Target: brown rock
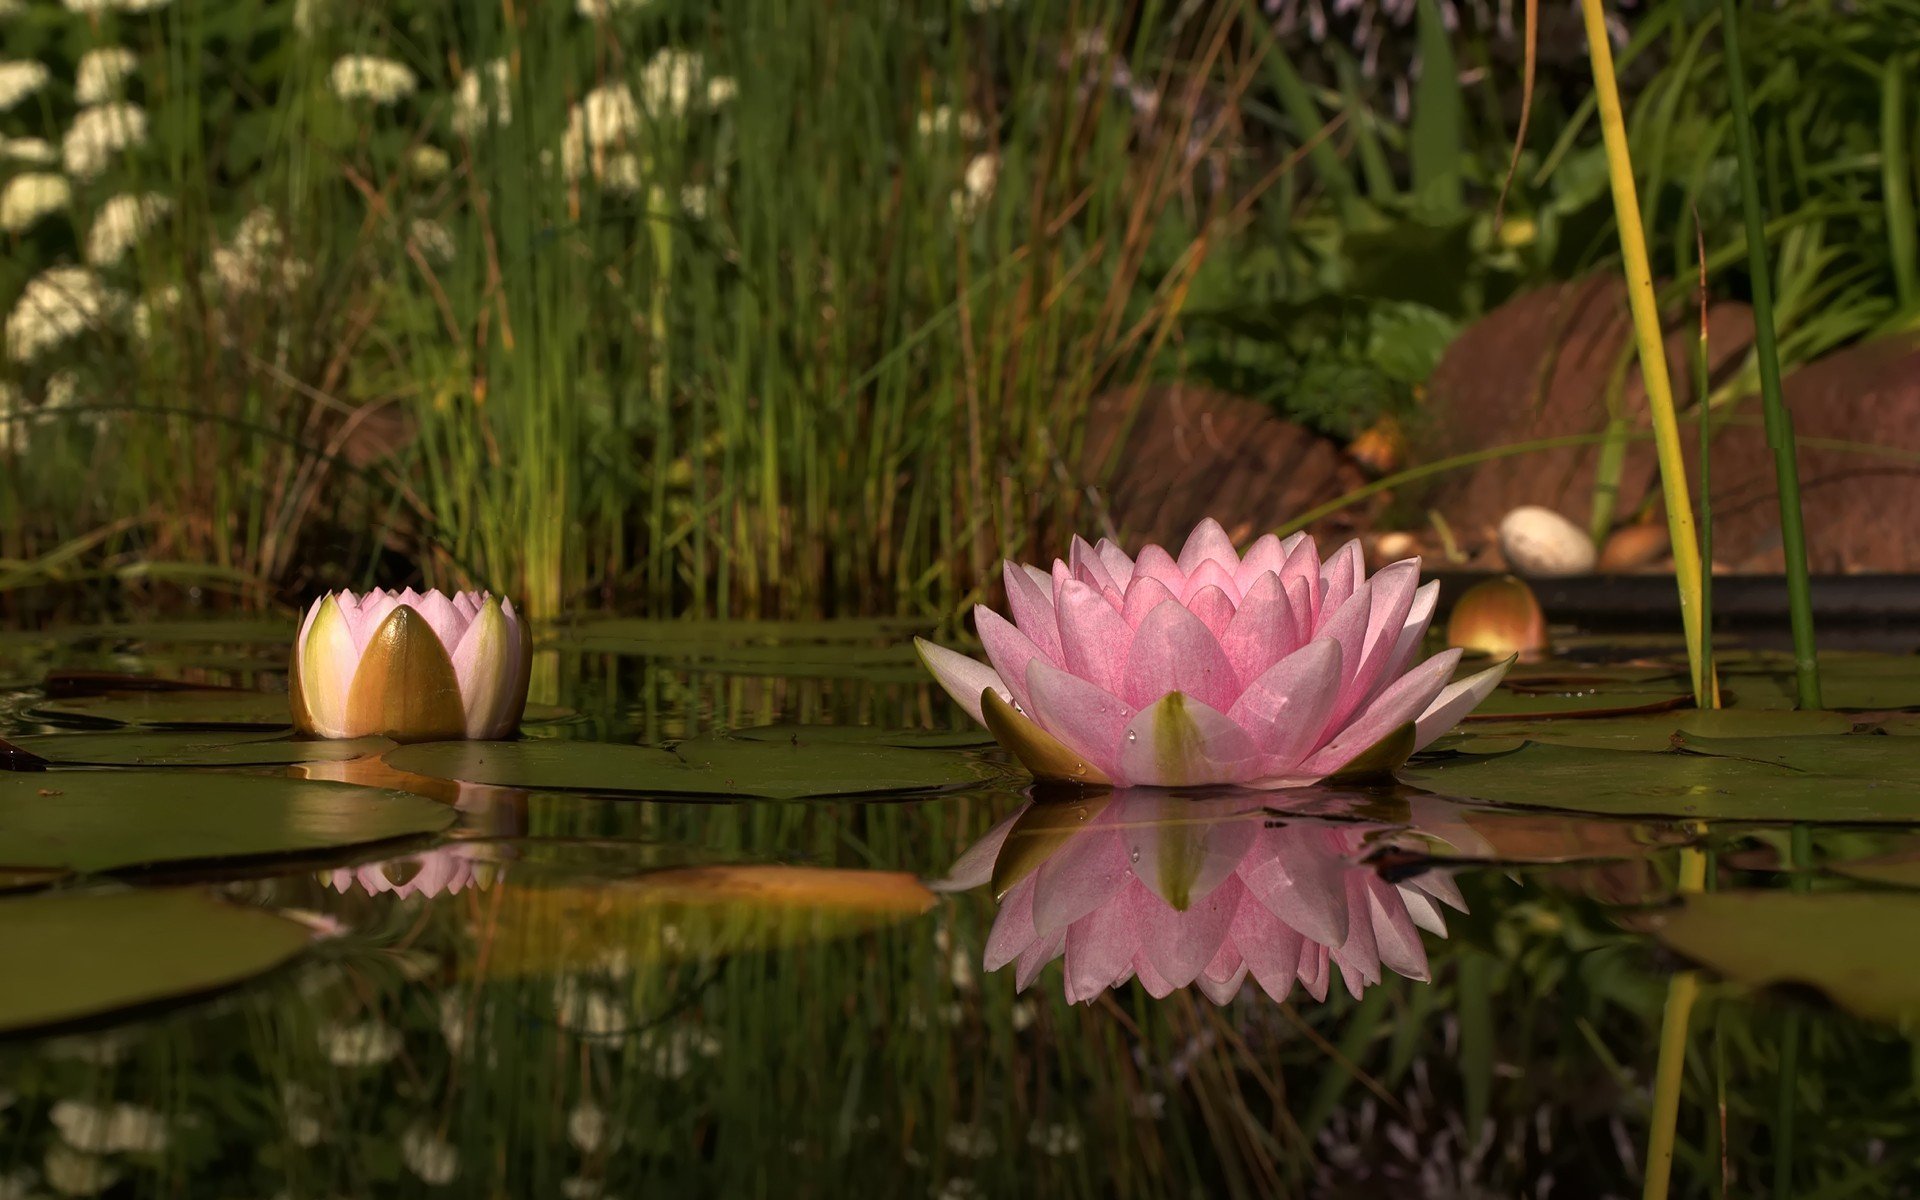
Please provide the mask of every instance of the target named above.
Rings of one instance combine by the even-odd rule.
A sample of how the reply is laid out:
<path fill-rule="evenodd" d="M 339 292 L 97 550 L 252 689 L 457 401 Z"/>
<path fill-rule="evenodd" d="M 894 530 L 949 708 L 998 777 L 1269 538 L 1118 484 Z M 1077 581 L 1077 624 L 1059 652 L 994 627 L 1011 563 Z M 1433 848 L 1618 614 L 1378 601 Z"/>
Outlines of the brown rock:
<path fill-rule="evenodd" d="M 1612 275 L 1599 275 L 1522 294 L 1469 327 L 1450 347 L 1431 380 L 1422 427 L 1412 433 L 1419 462 L 1522 442 L 1604 432 L 1610 420 L 1608 394 L 1619 371 L 1626 371 L 1617 409 L 1632 431 L 1648 429 L 1645 392 L 1634 356 L 1624 284 Z M 1519 506 L 1535 504 L 1551 508 L 1584 527 L 1592 513 L 1600 443 L 1495 459 L 1442 476 L 1422 500 L 1445 515 L 1469 552 L 1489 542 L 1502 515 Z M 1709 313 L 1710 377 L 1717 383 L 1737 369 L 1751 345 L 1752 318 L 1744 304 L 1716 304 Z M 1651 439 L 1629 441 L 1615 511 L 1621 519 L 1630 516 L 1658 485 Z M 1693 318 L 1676 312 L 1665 339 L 1678 404 L 1683 408 L 1692 401 L 1687 354 L 1697 333 Z"/>
<path fill-rule="evenodd" d="M 1656 563 L 1668 554 L 1670 539 L 1668 531 L 1664 524 L 1643 523 L 1620 528 L 1611 534 L 1601 550 L 1596 569 L 1602 573 L 1634 571 Z"/>
<path fill-rule="evenodd" d="M 1215 517 L 1237 541 L 1244 542 L 1365 484 L 1361 471 L 1331 441 L 1283 419 L 1264 405 L 1201 387 L 1178 385 L 1114 391 L 1096 399 L 1091 407 L 1082 455 L 1083 477 L 1097 489 L 1093 513 L 1130 547 L 1148 541 L 1177 544 L 1204 517 Z M 1323 539 L 1354 537 L 1370 508 L 1355 505 L 1314 524 L 1313 533 Z"/>
<path fill-rule="evenodd" d="M 1920 340 L 1889 339 L 1846 348 L 1789 375 L 1784 395 L 1794 420 L 1810 566 L 1815 573 L 1920 571 L 1920 371 Z M 1711 476 L 1716 561 L 1744 571 L 1778 571 L 1783 567 L 1773 460 L 1765 439 L 1760 400 L 1756 397 L 1741 400 L 1713 438 Z"/>

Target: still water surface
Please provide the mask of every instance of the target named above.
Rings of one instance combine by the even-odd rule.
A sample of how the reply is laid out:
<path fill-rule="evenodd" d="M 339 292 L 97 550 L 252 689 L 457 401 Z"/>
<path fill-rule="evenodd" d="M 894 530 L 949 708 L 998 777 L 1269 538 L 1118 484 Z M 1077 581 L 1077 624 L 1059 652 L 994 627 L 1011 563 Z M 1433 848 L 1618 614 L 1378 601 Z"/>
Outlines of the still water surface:
<path fill-rule="evenodd" d="M 300 951 L 231 987 L 114 1012 L 86 1011 L 0 1041 L 0 1197 L 757 1196 L 1629 1196 L 1641 1193 L 1664 1019 L 1678 977 L 1704 986 L 1677 1050 L 1676 1195 L 1909 1195 L 1920 1170 L 1913 1050 L 1893 1018 L 1863 1021 L 1810 994 L 1757 993 L 1700 973 L 1647 933 L 1696 863 L 1713 887 L 1880 895 L 1825 866 L 1912 849 L 1896 826 L 1790 827 L 1590 816 L 1465 805 L 1400 785 L 1235 795 L 1039 795 L 918 673 L 895 628 L 739 628 L 673 637 L 632 624 L 563 636 L 542 662 L 544 697 L 529 740 L 661 745 L 750 730 L 758 747 L 794 750 L 835 780 L 866 770 L 858 752 L 877 743 L 959 768 L 937 790 L 779 799 L 665 796 L 653 774 L 595 787 L 497 786 L 404 773 L 379 757 L 223 769 L 249 779 L 317 778 L 412 791 L 455 812 L 445 831 L 290 857 L 172 855 L 98 882 L 14 873 L 15 897 L 126 895 L 147 906 L 181 888 L 303 921 Z M 229 755 L 234 695 L 134 693 L 59 671 L 115 671 L 271 692 L 282 684 L 283 632 L 157 628 L 0 643 L 1 735 L 137 733 L 178 714 L 201 731 L 166 751 Z M 124 950 L 127 975 L 222 944 L 230 934 L 182 913 Z M 133 842 L 210 795 L 202 767 L 174 767 L 126 831 Z M 1856 920 L 1892 958 L 1914 943 L 1904 895 Z M 739 785 L 765 763 L 720 754 L 712 769 Z M 32 960 L 0 964 L 0 989 L 26 989 Z M 80 796 L 71 768 L 35 776 Z"/>

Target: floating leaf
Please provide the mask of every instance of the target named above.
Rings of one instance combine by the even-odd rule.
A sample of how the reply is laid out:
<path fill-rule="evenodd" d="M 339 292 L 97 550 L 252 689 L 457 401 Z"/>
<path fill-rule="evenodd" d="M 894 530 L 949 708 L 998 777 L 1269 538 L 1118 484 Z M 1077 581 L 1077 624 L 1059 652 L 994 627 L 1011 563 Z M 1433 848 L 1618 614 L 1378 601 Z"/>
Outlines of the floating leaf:
<path fill-rule="evenodd" d="M 926 913 L 937 899 L 919 880 L 907 873 L 768 865 L 723 865 L 672 868 L 597 887 L 508 887 L 490 913 L 491 936 L 487 975 L 549 974 L 603 961 L 615 950 L 630 964 L 680 958 L 705 959 L 845 937 Z"/>
<path fill-rule="evenodd" d="M 943 789 L 981 782 L 997 774 L 987 763 L 956 752 L 825 741 L 802 743 L 726 738 L 705 738 L 681 743 L 672 749 L 560 740 L 513 742 L 440 742 L 401 747 L 385 756 L 391 766 L 410 773 L 468 782 L 530 789 L 782 799 Z"/>
<path fill-rule="evenodd" d="M 62 628 L 49 631 L 48 636 L 71 642 L 138 642 L 175 644 L 200 643 L 223 644 L 290 644 L 298 630 L 292 621 L 241 619 L 135 623 Z"/>
<path fill-rule="evenodd" d="M 1694 840 L 1692 835 L 1675 823 L 1588 815 L 1516 811 L 1462 806 L 1431 798 L 1414 799 L 1410 825 L 1383 836 L 1382 847 L 1368 856 L 1381 864 L 1455 861 L 1541 865 L 1642 858 Z"/>
<path fill-rule="evenodd" d="M 1687 896 L 1680 910 L 1658 922 L 1657 937 L 1671 948 L 1728 978 L 1755 986 L 1794 984 L 1814 987 L 1844 1008 L 1860 1016 L 1909 1028 L 1920 1014 L 1920 895 L 1898 892 L 1799 892 L 1767 890 L 1717 892 Z"/>
<path fill-rule="evenodd" d="M 219 689 L 119 692 L 106 695 L 50 700 L 34 707 L 30 714 L 43 719 L 141 725 L 158 728 L 237 729 L 282 729 L 290 727 L 292 716 L 286 694 Z"/>
<path fill-rule="evenodd" d="M 1908 838 L 1901 848 L 1869 857 L 1853 859 L 1832 864 L 1829 869 L 1840 875 L 1866 882 L 1890 886 L 1920 888 L 1920 839 Z"/>
<path fill-rule="evenodd" d="M 1608 687 L 1583 688 L 1570 684 L 1567 691 L 1520 692 L 1504 687 L 1498 689 L 1465 718 L 1469 723 L 1516 717 L 1555 718 L 1591 718 L 1668 710 L 1692 703 L 1690 692 L 1667 689 Z"/>
<path fill-rule="evenodd" d="M 950 749 L 994 745 L 994 738 L 985 729 L 977 727 L 958 730 L 893 729 L 872 726 L 784 723 L 736 730 L 730 733 L 730 737 L 773 742 L 829 742 L 883 745 L 905 748 Z"/>
<path fill-rule="evenodd" d="M 1827 708 L 1842 710 L 1894 709 L 1920 707 L 1920 656 L 1849 653 L 1820 654 L 1821 694 Z M 1721 660 L 1723 692 L 1731 693 L 1735 707 L 1789 708 L 1794 704 L 1797 693 L 1791 657 L 1783 654 L 1752 652 L 1729 661 Z"/>
<path fill-rule="evenodd" d="M 1513 738 L 1558 745 L 1625 750 L 1663 751 L 1672 748 L 1682 734 L 1708 739 L 1800 735 L 1846 734 L 1854 725 L 1846 714 L 1787 710 L 1704 710 L 1688 708 L 1655 713 L 1574 720 L 1531 719 L 1478 721 L 1433 747 L 1467 753 L 1491 753 L 1513 748 Z"/>
<path fill-rule="evenodd" d="M 1600 813 L 1747 821 L 1890 822 L 1920 820 L 1920 790 L 1906 784 L 1808 773 L 1761 761 L 1696 753 L 1657 753 L 1536 744 L 1506 754 L 1430 759 L 1403 768 L 1397 775 L 1401 782 L 1446 796 L 1491 803 Z"/>
<path fill-rule="evenodd" d="M 133 766 L 257 766 L 345 760 L 383 753 L 395 745 L 388 738 L 376 737 L 348 740 L 297 740 L 280 735 L 254 732 L 150 732 L 139 730 L 110 731 L 29 736 L 16 739 L 15 745 L 52 763 L 68 765 Z"/>
<path fill-rule="evenodd" d="M 56 771 L 0 776 L 0 865 L 9 868 L 57 868 L 81 873 L 166 864 L 308 854 L 439 832 L 454 822 L 455 810 L 419 796 L 351 785 L 274 776 L 154 771 Z"/>
<path fill-rule="evenodd" d="M 1920 785 L 1920 741 L 1867 734 L 1841 737 L 1800 737 L 1702 738 L 1683 736 L 1682 747 L 1694 753 L 1772 764 L 1805 773 L 1850 780 L 1867 780 Z"/>
<path fill-rule="evenodd" d="M 1845 714 L 1829 711 L 1778 709 L 1691 709 L 1678 714 L 1675 720 L 1679 732 L 1691 738 L 1726 739 L 1792 737 L 1846 734 L 1853 730 L 1854 720 Z"/>
<path fill-rule="evenodd" d="M 310 929 L 266 910 L 231 905 L 199 890 L 144 890 L 106 893 L 49 893 L 0 900 L 0 962 L 7 963 L 7 985 L 0 989 L 0 1034 L 100 1018 L 127 1008 L 191 997 L 234 985 L 286 963 L 310 944 Z"/>

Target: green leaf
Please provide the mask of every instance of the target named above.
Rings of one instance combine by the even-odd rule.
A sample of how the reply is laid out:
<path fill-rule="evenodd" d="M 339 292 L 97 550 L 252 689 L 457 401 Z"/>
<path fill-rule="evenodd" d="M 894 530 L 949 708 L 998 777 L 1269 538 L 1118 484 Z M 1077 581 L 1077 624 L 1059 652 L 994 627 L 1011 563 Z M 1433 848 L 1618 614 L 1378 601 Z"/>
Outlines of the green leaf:
<path fill-rule="evenodd" d="M 32 707 L 30 714 L 43 719 L 141 725 L 158 728 L 229 729 L 282 729 L 291 726 L 292 716 L 287 695 L 239 690 L 206 689 L 127 692 L 43 702 Z"/>
<path fill-rule="evenodd" d="M 0 989 L 0 1032 L 11 1033 L 99 1017 L 131 1007 L 181 999 L 232 986 L 288 962 L 310 943 L 309 928 L 265 910 L 232 905 L 198 890 L 143 890 L 106 893 L 51 893 L 0 900 L 0 961 L 7 964 L 7 986 Z"/>
<path fill-rule="evenodd" d="M 671 749 L 562 740 L 527 742 L 440 742 L 401 747 L 385 756 L 393 768 L 418 774 L 467 782 L 541 790 L 570 790 L 617 794 L 649 794 L 794 799 L 806 797 L 937 790 L 979 783 L 998 776 L 996 769 L 980 759 L 950 751 L 819 740 L 801 743 L 716 737 L 684 742 Z"/>
<path fill-rule="evenodd" d="M 130 771 L 52 771 L 0 776 L 0 865 L 9 868 L 52 868 L 81 873 L 170 864 L 312 854 L 439 832 L 455 821 L 453 808 L 403 792 L 284 777 L 213 773 L 209 772 Z"/>
<path fill-rule="evenodd" d="M 297 740 L 274 734 L 211 731 L 199 732 L 151 732 L 129 730 L 31 736 L 14 739 L 13 744 L 55 764 L 114 766 L 258 766 L 344 760 L 379 754 L 393 748 L 394 742 L 382 737 L 347 740 Z"/>

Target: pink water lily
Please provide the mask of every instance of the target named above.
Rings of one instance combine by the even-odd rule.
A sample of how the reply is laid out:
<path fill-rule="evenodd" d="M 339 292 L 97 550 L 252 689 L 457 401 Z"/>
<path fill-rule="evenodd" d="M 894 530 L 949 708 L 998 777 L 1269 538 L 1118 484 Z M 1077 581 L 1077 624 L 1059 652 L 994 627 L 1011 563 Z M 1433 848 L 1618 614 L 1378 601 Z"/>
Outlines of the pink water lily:
<path fill-rule="evenodd" d="M 1002 899 L 982 956 L 987 971 L 1014 964 L 1017 989 L 1026 990 L 1049 962 L 1063 958 L 1065 996 L 1071 1004 L 1089 1001 L 1136 978 L 1155 998 L 1192 984 L 1220 1005 L 1232 1000 L 1249 978 L 1275 1001 L 1285 1000 L 1296 983 L 1317 1000 L 1324 1000 L 1334 971 L 1356 998 L 1389 970 L 1416 981 L 1429 978 L 1421 930 L 1446 937 L 1440 904 L 1466 909 L 1452 878 L 1433 870 L 1395 884 L 1358 860 L 1367 840 L 1382 827 L 1281 818 L 1241 799 L 1190 800 L 1145 788 L 1070 801 L 1034 801 L 998 825 L 962 856 L 939 889 L 958 890 L 992 883 Z"/>
<path fill-rule="evenodd" d="M 424 594 L 408 589 L 400 593 L 378 590 L 358 596 L 348 591 L 323 595 L 311 606 L 301 626 L 293 651 L 289 690 L 296 728 L 303 734 L 329 738 L 352 738 L 383 734 L 397 740 L 488 739 L 512 736 L 525 709 L 531 660 L 528 630 L 511 605 L 482 592 L 461 592 L 450 597 L 435 589 Z"/>
<path fill-rule="evenodd" d="M 928 668 L 959 705 L 984 724 L 1039 778 L 1118 786 L 1175 786 L 1224 783 L 1270 788 L 1303 785 L 1353 767 L 1390 768 L 1452 727 L 1495 688 L 1508 663 L 1452 682 L 1462 652 L 1453 649 L 1416 662 L 1436 603 L 1438 583 L 1419 584 L 1420 560 L 1399 561 L 1368 577 L 1358 542 L 1349 542 L 1323 562 L 1312 538 L 1264 536 L 1242 557 L 1220 524 L 1208 519 L 1195 528 L 1177 557 L 1151 544 L 1133 559 L 1105 539 L 1095 546 L 1075 537 L 1067 560 L 1047 570 L 1008 561 L 1004 573 L 1012 621 L 982 605 L 973 614 L 990 666 L 921 639 L 916 643 Z"/>
<path fill-rule="evenodd" d="M 501 868 L 478 857 L 480 850 L 473 846 L 455 843 L 415 854 L 354 867 L 343 867 L 324 873 L 322 879 L 326 885 L 343 894 L 358 888 L 370 896 L 389 893 L 400 899 L 418 896 L 429 898 L 444 894 L 457 894 L 470 886 L 486 888 L 498 877 Z"/>

